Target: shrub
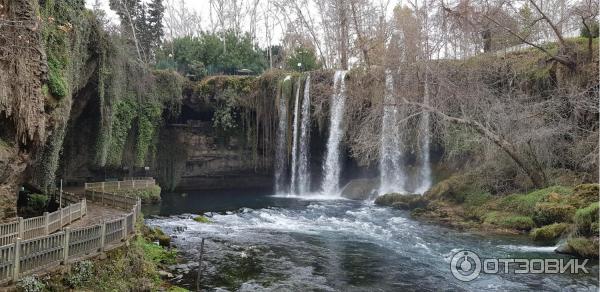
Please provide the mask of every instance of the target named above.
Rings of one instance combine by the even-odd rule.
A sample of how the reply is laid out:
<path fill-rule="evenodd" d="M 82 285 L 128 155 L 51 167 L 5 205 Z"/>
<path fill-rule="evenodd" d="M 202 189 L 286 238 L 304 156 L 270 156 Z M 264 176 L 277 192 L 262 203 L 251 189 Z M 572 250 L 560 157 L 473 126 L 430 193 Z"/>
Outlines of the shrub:
<path fill-rule="evenodd" d="M 71 270 L 71 272 L 65 279 L 65 284 L 72 288 L 76 288 L 80 287 L 90 279 L 94 274 L 94 263 L 88 260 L 86 260 L 75 263 Z"/>
<path fill-rule="evenodd" d="M 554 223 L 566 222 L 570 222 L 572 218 L 575 213 L 575 207 L 569 205 L 554 203 L 536 203 L 535 208 L 533 219 L 538 226 L 546 225 Z"/>
<path fill-rule="evenodd" d="M 567 229 L 569 225 L 566 223 L 556 223 L 554 224 L 548 225 L 538 228 L 533 229 L 530 233 L 531 239 L 538 241 L 546 241 L 553 240 L 560 237 Z"/>
<path fill-rule="evenodd" d="M 154 242 L 158 242 L 160 246 L 166 247 L 170 246 L 170 242 L 171 240 L 170 236 L 166 235 L 161 229 L 157 227 L 155 228 L 148 227 L 144 227 L 143 231 L 144 235 L 149 241 Z"/>
<path fill-rule="evenodd" d="M 593 229 L 598 226 L 599 204 L 598 202 L 593 202 L 588 207 L 577 210 L 575 214 L 574 219 L 578 232 L 582 235 L 591 235 L 599 231 Z"/>
<path fill-rule="evenodd" d="M 571 203 L 577 207 L 580 208 L 587 206 L 591 203 L 598 201 L 599 189 L 599 184 L 582 184 L 575 187 L 572 197 Z"/>
<path fill-rule="evenodd" d="M 44 283 L 32 276 L 28 276 L 19 280 L 19 281 L 16 286 L 18 290 L 25 292 L 39 292 L 44 291 L 45 287 Z"/>

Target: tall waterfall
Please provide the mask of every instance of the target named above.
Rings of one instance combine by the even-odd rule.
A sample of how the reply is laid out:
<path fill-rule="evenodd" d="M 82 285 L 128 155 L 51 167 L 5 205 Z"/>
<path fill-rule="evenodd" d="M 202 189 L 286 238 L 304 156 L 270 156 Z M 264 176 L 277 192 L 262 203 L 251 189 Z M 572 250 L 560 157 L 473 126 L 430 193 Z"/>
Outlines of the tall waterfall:
<path fill-rule="evenodd" d="M 430 188 L 432 184 L 431 176 L 430 153 L 430 136 L 429 113 L 425 111 L 422 114 L 421 119 L 419 125 L 419 131 L 421 140 L 420 143 L 421 148 L 420 151 L 420 159 L 419 184 L 415 192 L 422 194 Z M 429 91 L 428 82 L 426 78 L 424 88 L 424 104 L 429 104 Z"/>
<path fill-rule="evenodd" d="M 290 190 L 290 194 L 294 195 L 297 194 L 297 168 L 298 156 L 299 132 L 299 123 L 298 125 L 300 110 L 299 108 L 301 78 L 298 78 L 296 89 L 295 97 L 294 110 L 292 140 L 292 158 L 291 171 Z"/>
<path fill-rule="evenodd" d="M 398 110 L 396 105 L 396 99 L 394 93 L 394 81 L 391 73 L 386 69 L 385 80 L 385 88 L 383 110 L 382 132 L 380 150 L 380 180 L 381 178 L 379 193 L 383 194 L 391 192 L 405 193 L 406 175 L 402 161 L 402 142 L 400 136 L 400 126 L 398 120 Z"/>
<path fill-rule="evenodd" d="M 286 76 L 281 85 L 279 95 L 278 114 L 279 118 L 278 123 L 278 127 L 276 133 L 275 176 L 275 193 L 279 194 L 283 192 L 285 188 L 285 178 L 287 162 L 287 153 L 286 149 L 287 139 L 287 94 L 285 91 L 285 83 L 291 81 L 291 76 Z"/>
<path fill-rule="evenodd" d="M 339 195 L 339 182 L 341 169 L 340 162 L 340 156 L 339 145 L 343 134 L 342 127 L 342 122 L 345 104 L 346 95 L 345 76 L 347 71 L 336 71 L 334 78 L 334 94 L 332 95 L 330 107 L 330 124 L 329 135 L 327 145 L 325 164 L 323 165 L 324 177 L 321 190 L 324 195 Z"/>
<path fill-rule="evenodd" d="M 302 103 L 302 113 L 300 135 L 300 143 L 298 167 L 298 190 L 300 194 L 308 193 L 310 190 L 310 171 L 309 167 L 310 135 L 311 120 L 310 111 L 311 107 L 310 94 L 310 74 L 306 78 Z"/>

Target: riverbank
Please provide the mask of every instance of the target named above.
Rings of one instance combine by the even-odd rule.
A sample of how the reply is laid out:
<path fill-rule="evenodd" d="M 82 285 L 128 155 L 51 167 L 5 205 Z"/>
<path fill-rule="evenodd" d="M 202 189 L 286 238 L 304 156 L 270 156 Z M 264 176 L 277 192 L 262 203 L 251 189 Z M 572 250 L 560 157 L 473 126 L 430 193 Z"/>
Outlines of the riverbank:
<path fill-rule="evenodd" d="M 464 177 L 453 176 L 437 184 L 422 196 L 414 195 L 387 194 L 378 198 L 376 204 L 410 211 L 413 218 L 423 221 L 431 222 L 457 229 L 481 233 L 506 234 L 528 234 L 533 240 L 551 245 L 560 244 L 556 252 L 565 253 L 587 258 L 598 258 L 598 191 L 598 184 L 583 184 L 575 186 L 554 186 L 525 193 L 496 196 L 469 188 Z"/>
<path fill-rule="evenodd" d="M 150 228 L 141 223 L 136 225 L 136 234 L 125 246 L 109 251 L 94 258 L 72 264 L 53 274 L 39 277 L 29 276 L 20 280 L 13 289 L 17 291 L 66 291 L 70 290 L 93 291 L 189 291 L 172 285 L 164 279 L 166 266 L 177 263 L 177 250 L 168 248 L 170 238 L 157 229 Z"/>

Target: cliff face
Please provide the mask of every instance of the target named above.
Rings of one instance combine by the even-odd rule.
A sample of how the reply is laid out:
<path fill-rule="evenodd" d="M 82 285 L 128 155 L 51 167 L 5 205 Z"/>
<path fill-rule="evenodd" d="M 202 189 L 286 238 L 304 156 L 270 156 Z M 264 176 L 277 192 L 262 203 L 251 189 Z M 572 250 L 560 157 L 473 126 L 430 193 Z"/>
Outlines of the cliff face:
<path fill-rule="evenodd" d="M 41 24 L 36 14 L 37 4 L 33 1 L 22 1 L 0 0 L 0 208 L 0 218 L 6 218 L 13 217 L 16 213 L 16 198 L 19 186 L 26 178 L 25 170 L 53 130 L 53 124 L 46 106 L 49 102 L 42 93 L 42 85 L 46 77 L 47 70 L 45 56 L 40 34 Z"/>

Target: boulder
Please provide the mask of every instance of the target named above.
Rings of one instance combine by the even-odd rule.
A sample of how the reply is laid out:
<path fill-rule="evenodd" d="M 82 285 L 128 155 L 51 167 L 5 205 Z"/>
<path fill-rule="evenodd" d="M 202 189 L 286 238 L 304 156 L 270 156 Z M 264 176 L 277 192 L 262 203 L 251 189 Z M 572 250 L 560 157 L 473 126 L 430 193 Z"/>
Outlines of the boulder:
<path fill-rule="evenodd" d="M 385 206 L 389 206 L 397 209 L 408 210 L 412 210 L 418 208 L 424 208 L 428 206 L 428 201 L 422 196 L 418 194 L 407 194 L 391 193 L 378 197 L 375 201 L 375 205 Z"/>
<path fill-rule="evenodd" d="M 372 198 L 379 186 L 379 179 L 373 178 L 362 178 L 352 180 L 343 187 L 341 194 L 341 196 L 348 199 L 357 200 L 366 200 Z"/>

